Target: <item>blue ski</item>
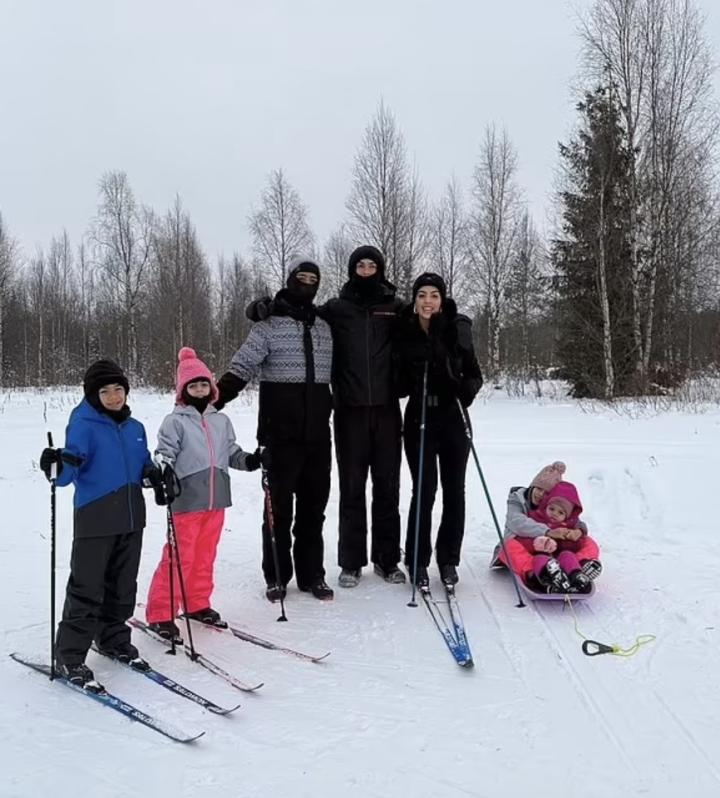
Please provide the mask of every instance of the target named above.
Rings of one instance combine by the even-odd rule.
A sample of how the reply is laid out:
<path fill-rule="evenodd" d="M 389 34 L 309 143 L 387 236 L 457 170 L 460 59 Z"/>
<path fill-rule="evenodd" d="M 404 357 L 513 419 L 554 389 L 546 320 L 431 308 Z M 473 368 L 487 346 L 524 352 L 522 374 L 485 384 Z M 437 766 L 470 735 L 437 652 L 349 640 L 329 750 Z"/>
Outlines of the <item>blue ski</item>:
<path fill-rule="evenodd" d="M 190 743 L 203 736 L 205 732 L 190 736 L 166 722 L 157 719 L 151 716 L 116 696 L 104 690 L 100 692 L 93 692 L 71 682 L 56 674 L 54 680 L 63 684 L 77 693 L 91 698 L 101 704 L 120 713 L 130 720 L 138 722 L 156 731 L 166 737 L 180 743 Z M 16 653 L 11 653 L 10 656 L 17 662 L 46 676 L 50 677 L 50 667 L 42 663 L 37 663 L 26 660 Z"/>
<path fill-rule="evenodd" d="M 445 588 L 450 616 L 455 630 L 455 638 L 460 648 L 464 650 L 466 659 L 466 667 L 473 666 L 472 655 L 466 633 L 462 616 L 453 585 L 445 585 Z"/>
<path fill-rule="evenodd" d="M 468 648 L 461 645 L 455 638 L 439 608 L 437 603 L 433 598 L 429 587 L 421 588 L 419 591 L 435 625 L 447 645 L 448 649 L 458 665 L 465 668 L 471 668 L 474 664 Z"/>
<path fill-rule="evenodd" d="M 173 693 L 189 700 L 217 715 L 226 716 L 240 708 L 240 704 L 230 708 L 223 707 L 196 693 L 184 685 L 152 668 L 142 669 L 114 658 L 102 652 L 93 645 L 93 650 L 97 653 L 107 657 L 113 661 L 149 679 L 155 683 Z"/>

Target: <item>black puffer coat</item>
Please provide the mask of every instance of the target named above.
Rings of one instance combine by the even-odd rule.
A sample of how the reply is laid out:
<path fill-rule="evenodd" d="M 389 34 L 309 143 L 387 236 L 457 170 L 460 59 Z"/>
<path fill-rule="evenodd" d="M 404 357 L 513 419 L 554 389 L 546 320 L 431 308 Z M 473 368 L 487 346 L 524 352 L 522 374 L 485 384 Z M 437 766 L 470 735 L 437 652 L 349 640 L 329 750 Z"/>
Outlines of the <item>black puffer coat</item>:
<path fill-rule="evenodd" d="M 421 328 L 418 318 L 410 305 L 401 313 L 394 337 L 393 350 L 395 389 L 398 396 L 410 396 L 411 403 L 419 403 L 422 395 L 424 366 L 428 362 L 428 406 L 441 407 L 451 405 L 458 396 L 465 407 L 470 405 L 483 384 L 482 374 L 473 348 L 470 319 L 462 314 L 458 314 L 456 304 L 451 298 L 444 302 L 442 312 L 432 317 L 428 334 Z"/>

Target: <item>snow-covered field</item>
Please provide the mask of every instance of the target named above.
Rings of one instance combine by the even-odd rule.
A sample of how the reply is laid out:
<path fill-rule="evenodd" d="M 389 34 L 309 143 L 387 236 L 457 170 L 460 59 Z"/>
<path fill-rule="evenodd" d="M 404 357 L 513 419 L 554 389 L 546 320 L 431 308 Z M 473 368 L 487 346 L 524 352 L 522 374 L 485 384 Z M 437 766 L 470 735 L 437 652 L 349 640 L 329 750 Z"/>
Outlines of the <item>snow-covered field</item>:
<path fill-rule="evenodd" d="M 215 605 L 227 617 L 259 633 L 313 651 L 333 650 L 325 664 L 310 664 L 201 629 L 196 632 L 196 646 L 239 676 L 266 682 L 256 695 L 239 694 L 182 657 L 171 659 L 151 640 L 135 638 L 144 655 L 159 668 L 224 704 L 240 699 L 244 705 L 233 717 L 216 717 L 91 653 L 89 662 L 106 687 L 188 731 L 206 730 L 206 736 L 190 747 L 176 744 L 19 666 L 7 656 L 12 650 L 47 660 L 49 597 L 49 487 L 36 464 L 49 427 L 61 445 L 66 419 L 80 392 L 0 393 L 0 503 L 4 520 L 0 543 L 0 731 L 0 797 L 239 796 L 410 796 L 414 798 L 604 796 L 720 796 L 719 577 L 720 410 L 711 407 L 701 414 L 675 412 L 637 418 L 607 410 L 584 412 L 575 402 L 514 399 L 488 394 L 471 409 L 478 452 L 501 523 L 508 486 L 526 483 L 544 463 L 563 458 L 586 506 L 585 519 L 602 548 L 605 568 L 594 600 L 575 607 L 580 630 L 593 639 L 629 646 L 641 632 L 658 636 L 631 658 L 583 656 L 571 616 L 559 603 L 518 609 L 509 578 L 486 567 L 497 538 L 476 471 L 469 465 L 467 532 L 458 590 L 477 667 L 471 672 L 456 667 L 423 607 L 408 609 L 409 587 L 387 585 L 367 569 L 358 589 L 336 591 L 336 601 L 324 604 L 291 588 L 287 602 L 288 624 L 277 624 L 278 608 L 265 601 L 259 562 L 262 495 L 257 474 L 232 473 L 235 505 L 228 513 L 217 564 Z M 143 599 L 164 538 L 164 512 L 150 503 L 138 599 Z M 71 539 L 71 489 L 58 490 L 58 613 L 62 604 Z M 130 394 L 134 415 L 146 424 L 151 443 L 171 397 L 137 392 Z M 336 585 L 337 494 L 335 477 L 325 528 L 327 580 Z M 237 402 L 227 410 L 246 449 L 254 445 L 255 407 Z M 406 518 L 410 481 L 404 468 L 401 510 Z"/>

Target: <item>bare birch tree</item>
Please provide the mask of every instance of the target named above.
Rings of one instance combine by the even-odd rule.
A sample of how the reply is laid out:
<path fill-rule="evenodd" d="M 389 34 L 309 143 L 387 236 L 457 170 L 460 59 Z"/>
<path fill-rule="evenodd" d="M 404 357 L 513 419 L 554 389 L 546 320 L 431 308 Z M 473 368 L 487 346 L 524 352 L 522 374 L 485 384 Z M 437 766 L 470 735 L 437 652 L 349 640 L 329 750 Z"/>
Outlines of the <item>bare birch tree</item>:
<path fill-rule="evenodd" d="M 469 229 L 469 241 L 473 276 L 482 290 L 488 324 L 488 364 L 492 374 L 500 371 L 500 332 L 506 305 L 507 291 L 512 271 L 522 216 L 522 205 L 517 179 L 517 155 L 505 129 L 499 135 L 493 124 L 486 128 L 479 159 L 474 173 L 473 198 Z"/>
<path fill-rule="evenodd" d="M 0 213 L 0 388 L 5 385 L 5 313 L 16 272 L 17 264 L 17 250 L 15 241 L 11 238 Z"/>
<path fill-rule="evenodd" d="M 248 222 L 253 241 L 253 250 L 256 262 L 269 283 L 277 289 L 284 287 L 288 272 L 288 266 L 293 257 L 314 254 L 315 241 L 308 222 L 308 211 L 296 189 L 289 183 L 282 170 L 278 169 L 270 173 L 266 187 L 262 194 L 259 209 L 252 212 L 248 218 Z"/>
<path fill-rule="evenodd" d="M 464 294 L 468 255 L 468 224 L 463 207 L 462 190 L 454 176 L 447 184 L 439 201 L 430 214 L 428 254 L 428 267 L 442 275 L 446 283 L 448 294 L 460 302 L 470 303 Z"/>
<path fill-rule="evenodd" d="M 331 233 L 324 247 L 323 269 L 321 287 L 324 296 L 337 296 L 348 279 L 348 265 L 349 257 L 354 247 L 348 235 L 346 226 L 342 224 L 335 231 Z"/>
<path fill-rule="evenodd" d="M 96 246 L 99 265 L 112 285 L 111 293 L 119 300 L 123 327 L 120 336 L 120 352 L 131 375 L 138 376 L 140 366 L 137 333 L 137 313 L 151 252 L 153 218 L 150 210 L 137 205 L 125 172 L 107 172 L 101 179 L 99 184 L 100 200 L 97 216 L 92 227 L 91 237 Z"/>
<path fill-rule="evenodd" d="M 404 138 L 389 108 L 381 101 L 375 116 L 365 129 L 363 139 L 354 159 L 351 190 L 346 202 L 350 230 L 359 243 L 370 244 L 379 248 L 386 257 L 388 279 L 397 284 L 403 282 L 407 264 L 402 263 L 406 253 L 407 225 L 407 201 L 412 178 L 409 172 Z"/>

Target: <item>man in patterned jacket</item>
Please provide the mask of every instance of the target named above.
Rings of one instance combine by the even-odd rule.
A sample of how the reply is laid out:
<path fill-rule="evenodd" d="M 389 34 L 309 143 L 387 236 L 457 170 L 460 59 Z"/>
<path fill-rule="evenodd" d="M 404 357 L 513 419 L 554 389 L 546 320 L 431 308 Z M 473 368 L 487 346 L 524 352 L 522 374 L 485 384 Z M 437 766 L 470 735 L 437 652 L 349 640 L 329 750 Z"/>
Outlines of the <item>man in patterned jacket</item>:
<path fill-rule="evenodd" d="M 263 524 L 263 571 L 267 585 L 266 596 L 272 602 L 285 596 L 286 586 L 293 574 L 293 561 L 298 588 L 324 600 L 333 599 L 333 592 L 326 583 L 323 562 L 324 545 L 322 531 L 330 488 L 331 450 L 330 438 L 332 339 L 329 325 L 317 316 L 313 300 L 319 287 L 320 271 L 318 265 L 308 258 L 296 258 L 291 265 L 286 287 L 275 295 L 270 315 L 253 326 L 245 342 L 233 356 L 229 370 L 218 381 L 219 399 L 215 406 L 219 409 L 238 395 L 251 379 L 260 378 L 257 442 L 266 448 L 264 458 L 267 463 L 280 572 L 275 572 L 266 515 Z M 294 543 L 291 548 L 291 526 Z"/>

